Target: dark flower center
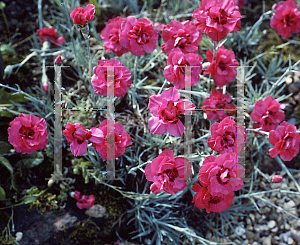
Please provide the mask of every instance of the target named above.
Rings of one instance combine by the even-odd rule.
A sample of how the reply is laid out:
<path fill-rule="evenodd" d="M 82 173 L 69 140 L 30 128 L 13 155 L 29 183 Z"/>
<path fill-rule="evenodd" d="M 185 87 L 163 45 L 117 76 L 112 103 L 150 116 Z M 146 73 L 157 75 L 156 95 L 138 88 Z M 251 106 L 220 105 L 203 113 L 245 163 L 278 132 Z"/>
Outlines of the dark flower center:
<path fill-rule="evenodd" d="M 174 120 L 177 116 L 177 108 L 178 107 L 174 106 L 174 102 L 172 101 L 168 101 L 167 107 L 162 111 L 162 116 L 165 120 L 170 121 Z"/>
<path fill-rule="evenodd" d="M 211 196 L 209 201 L 207 202 L 212 204 L 216 204 L 220 202 L 221 202 L 221 198 L 217 196 Z"/>
<path fill-rule="evenodd" d="M 235 140 L 235 134 L 232 132 L 227 132 L 226 130 L 225 134 L 222 139 L 223 143 L 222 145 L 225 147 L 230 147 L 234 146 Z"/>
<path fill-rule="evenodd" d="M 227 65 L 222 61 L 220 61 L 219 64 L 219 66 L 222 71 L 226 70 Z"/>
<path fill-rule="evenodd" d="M 32 137 L 35 133 L 33 129 L 29 127 L 22 126 L 19 131 L 19 133 L 20 133 L 22 137 L 28 138 L 32 138 Z"/>
<path fill-rule="evenodd" d="M 225 10 L 223 9 L 221 9 L 217 7 L 211 7 L 209 10 L 209 15 L 213 21 L 219 24 L 223 25 L 227 23 L 227 17 L 228 17 Z"/>
<path fill-rule="evenodd" d="M 163 172 L 164 173 L 159 173 L 158 175 L 166 174 L 169 178 L 170 181 L 173 182 L 174 182 L 176 178 L 177 178 L 179 174 L 178 175 L 178 170 L 175 168 L 171 169 L 168 169 Z"/>
<path fill-rule="evenodd" d="M 221 168 L 218 174 L 217 175 L 217 180 L 219 184 L 224 185 L 228 183 L 230 179 L 229 169 L 227 168 L 221 167 Z"/>

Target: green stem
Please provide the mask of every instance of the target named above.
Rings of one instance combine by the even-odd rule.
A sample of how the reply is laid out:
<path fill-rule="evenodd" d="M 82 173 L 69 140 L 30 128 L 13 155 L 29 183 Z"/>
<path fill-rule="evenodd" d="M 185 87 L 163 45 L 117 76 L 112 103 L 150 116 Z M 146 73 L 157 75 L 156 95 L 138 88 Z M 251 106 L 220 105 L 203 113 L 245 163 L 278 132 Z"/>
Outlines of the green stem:
<path fill-rule="evenodd" d="M 5 14 L 3 7 L 2 9 L 2 13 L 5 23 L 9 36 L 10 44 L 12 42 L 11 37 L 11 33 L 9 29 L 8 21 Z"/>

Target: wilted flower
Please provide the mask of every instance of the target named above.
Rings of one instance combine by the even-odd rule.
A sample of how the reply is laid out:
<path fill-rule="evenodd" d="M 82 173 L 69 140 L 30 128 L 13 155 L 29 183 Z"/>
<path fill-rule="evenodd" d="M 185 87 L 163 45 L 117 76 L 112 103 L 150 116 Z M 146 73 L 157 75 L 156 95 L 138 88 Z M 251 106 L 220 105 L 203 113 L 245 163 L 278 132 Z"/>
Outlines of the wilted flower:
<path fill-rule="evenodd" d="M 150 53 L 156 49 L 157 45 L 158 34 L 150 21 L 144 18 L 140 18 L 138 21 L 134 16 L 130 16 L 126 18 L 126 21 L 122 25 L 122 31 L 120 35 L 120 42 L 123 47 L 128 48 L 131 53 L 136 56 L 142 56 L 145 52 Z"/>
<path fill-rule="evenodd" d="M 177 115 L 189 112 L 194 112 L 195 107 L 190 101 L 185 99 L 178 101 L 180 97 L 180 94 L 176 88 L 172 87 L 164 91 L 163 91 L 161 95 L 154 95 L 150 97 L 148 107 L 153 116 L 149 119 L 148 124 L 151 132 L 155 134 L 163 134 L 168 131 L 171 135 L 176 136 L 181 136 L 183 133 L 185 128 L 183 124 L 177 116 Z"/>
<path fill-rule="evenodd" d="M 179 48 L 174 48 L 170 53 L 167 60 L 167 65 L 164 70 L 164 75 L 165 77 L 168 81 L 173 83 L 175 88 L 180 89 L 182 89 L 187 86 L 185 86 L 185 76 L 186 68 L 187 66 L 191 66 L 191 86 L 192 86 L 198 83 L 200 79 L 200 74 L 202 70 L 202 66 L 201 65 L 202 59 L 199 55 L 191 53 L 184 54 Z"/>
<path fill-rule="evenodd" d="M 122 16 L 117 16 L 116 18 L 110 19 L 105 27 L 102 31 L 100 36 L 103 40 L 104 44 L 103 45 L 107 52 L 109 52 L 113 51 L 116 55 L 120 56 L 125 53 L 129 52 L 128 48 L 123 47 L 120 41 L 120 36 L 122 23 L 127 19 L 120 17 Z"/>
<path fill-rule="evenodd" d="M 236 154 L 225 153 L 225 154 L 220 155 L 216 158 L 215 156 L 211 155 L 204 160 L 203 165 L 199 172 L 199 180 L 202 186 L 207 187 L 209 192 L 214 196 L 220 196 L 229 194 L 242 188 L 243 184 L 242 178 L 244 178 L 245 170 L 241 164 L 237 164 L 237 159 Z"/>
<path fill-rule="evenodd" d="M 162 44 L 161 48 L 164 53 L 169 54 L 173 49 L 178 48 L 184 53 L 197 53 L 198 49 L 198 46 L 202 38 L 202 34 L 200 33 L 199 32 L 193 22 L 188 20 L 183 22 L 175 21 L 177 20 L 172 20 L 169 24 L 164 26 L 164 28 L 162 32 L 163 41 L 166 43 Z"/>
<path fill-rule="evenodd" d="M 232 33 L 237 31 L 240 27 L 241 14 L 239 13 L 239 9 L 232 0 L 202 0 L 200 4 L 200 8 L 194 10 L 193 15 L 195 19 L 195 24 L 197 28 L 200 33 L 207 33 L 210 38 L 214 41 L 218 42 L 226 37 L 228 33 Z"/>
<path fill-rule="evenodd" d="M 94 204 L 95 197 L 93 196 L 95 195 L 91 195 L 87 196 L 83 195 L 78 191 L 75 191 L 74 196 L 74 197 L 78 202 L 76 204 L 79 209 L 87 209 L 91 208 Z"/>
<path fill-rule="evenodd" d="M 88 20 L 92 20 L 94 19 L 95 7 L 93 4 L 89 4 L 83 9 L 82 7 L 76 8 L 71 12 L 70 16 L 73 20 L 74 24 L 78 24 L 82 26 L 86 25 Z"/>
<path fill-rule="evenodd" d="M 207 53 L 207 59 L 210 63 L 209 67 L 204 71 L 204 74 L 211 74 L 212 77 L 216 86 L 221 87 L 233 81 L 235 78 L 237 74 L 236 67 L 238 66 L 238 62 L 235 58 L 234 52 L 230 50 L 225 49 L 222 44 L 218 49 L 216 55 L 215 60 L 213 60 L 214 53 L 210 50 L 208 48 Z"/>
<path fill-rule="evenodd" d="M 213 89 L 209 97 L 204 100 L 201 109 L 205 110 L 206 116 L 207 114 L 207 119 L 212 120 L 216 120 L 220 121 L 224 119 L 224 118 L 228 116 L 224 110 L 212 110 L 215 109 L 237 109 L 231 104 L 226 104 L 231 101 L 231 97 L 230 94 L 223 94 L 222 89 L 217 90 Z M 236 114 L 236 111 L 230 111 L 231 114 Z"/>
<path fill-rule="evenodd" d="M 186 158 L 182 157 L 178 157 L 174 158 L 174 154 L 172 150 L 166 149 L 157 157 L 152 160 L 152 162 L 147 165 L 145 169 L 145 174 L 148 181 L 154 181 L 150 188 L 153 193 L 158 193 L 164 191 L 170 194 L 175 194 L 179 191 L 183 190 L 186 186 L 186 181 L 190 176 L 192 171 L 190 162 Z"/>
<path fill-rule="evenodd" d="M 268 96 L 264 101 L 260 99 L 256 102 L 253 110 L 251 114 L 251 119 L 256 122 L 259 122 L 255 124 L 254 124 L 253 128 L 261 128 L 261 130 L 268 132 L 272 131 L 270 130 L 275 130 L 278 124 L 283 121 L 285 117 L 284 113 L 279 111 L 280 109 L 284 109 L 286 105 L 282 104 L 281 104 L 277 101 L 271 96 Z"/>
<path fill-rule="evenodd" d="M 192 190 L 196 193 L 192 201 L 193 204 L 194 202 L 194 206 L 200 209 L 204 209 L 205 208 L 207 213 L 212 212 L 221 212 L 230 207 L 234 198 L 234 194 L 232 193 L 226 195 L 218 196 L 214 196 L 208 191 L 207 187 L 203 187 L 198 184 L 200 183 L 196 183 L 195 185 L 194 183 Z"/>
<path fill-rule="evenodd" d="M 300 31 L 300 12 L 297 8 L 297 6 L 295 2 L 291 0 L 289 1 L 284 1 L 278 2 L 275 6 L 274 11 L 274 15 L 272 18 L 270 23 L 271 27 L 275 29 L 278 33 L 280 35 L 284 38 L 289 38 L 291 34 L 291 32 L 294 33 L 299 33 Z"/>
<path fill-rule="evenodd" d="M 280 154 L 280 158 L 285 161 L 290 161 L 298 154 L 299 150 L 299 148 L 300 134 L 296 132 L 297 130 L 296 126 L 289 123 L 285 121 L 284 121 L 275 129 L 277 130 L 271 130 L 269 134 L 269 139 L 271 144 L 276 147 L 269 149 L 270 156 L 273 158 L 278 154 Z"/>
<path fill-rule="evenodd" d="M 47 125 L 44 118 L 40 118 L 31 114 L 27 115 L 21 113 L 19 117 L 17 117 L 8 125 L 12 126 L 8 128 L 8 140 L 10 144 L 12 144 L 16 152 L 20 152 L 24 154 L 26 153 L 30 154 L 38 150 L 41 150 L 47 146 L 48 133 L 47 132 Z"/>
<path fill-rule="evenodd" d="M 272 177 L 272 181 L 275 183 L 280 183 L 282 180 L 282 176 L 278 175 L 275 175 Z"/>
<path fill-rule="evenodd" d="M 37 35 L 41 37 L 39 39 L 43 44 L 45 40 L 46 41 L 50 41 L 53 42 L 52 46 L 55 48 L 59 47 L 54 43 L 58 44 L 63 44 L 65 42 L 65 38 L 63 37 L 57 37 L 57 33 L 54 28 L 41 28 L 43 29 L 38 29 L 36 32 Z"/>
<path fill-rule="evenodd" d="M 239 125 L 235 125 L 235 120 L 231 117 L 226 117 L 219 123 L 217 122 L 212 125 L 210 131 L 211 129 L 211 137 L 209 137 L 208 142 L 209 147 L 215 151 L 219 151 L 221 154 L 226 153 L 232 153 L 239 154 L 243 151 L 245 139 L 246 139 L 246 130 L 244 134 L 244 127 Z"/>
<path fill-rule="evenodd" d="M 99 60 L 98 62 L 98 66 L 94 67 L 92 71 L 96 74 L 93 77 L 91 82 L 93 86 L 94 90 L 96 94 L 101 95 L 107 96 L 107 87 L 112 86 L 114 86 L 114 95 L 118 97 L 124 97 L 126 93 L 128 88 L 130 88 L 131 84 L 132 84 L 131 79 L 131 74 L 130 70 L 126 67 L 125 67 L 123 63 L 116 59 L 113 59 L 109 60 Z M 107 73 L 107 66 L 115 66 L 114 69 L 114 78 L 108 82 Z"/>
<path fill-rule="evenodd" d="M 125 152 L 125 148 L 131 144 L 131 139 L 129 135 L 125 131 L 124 127 L 119 123 L 114 123 L 113 120 L 106 119 L 101 123 L 98 128 L 92 128 L 88 133 L 89 136 L 88 139 L 92 144 L 103 160 L 113 160 L 121 155 Z M 109 130 L 112 130 L 107 128 L 108 120 L 109 124 L 113 125 L 112 131 Z M 111 153 L 113 150 L 114 146 L 114 159 Z M 114 141 L 110 141 L 111 138 Z"/>
<path fill-rule="evenodd" d="M 81 156 L 85 154 L 87 150 L 87 140 L 86 142 L 87 130 L 80 124 L 82 123 L 78 123 L 72 124 L 73 123 L 68 123 L 66 126 L 65 130 L 63 131 L 63 135 L 66 137 L 68 142 L 72 142 L 70 146 L 71 151 L 75 157 L 80 156 Z"/>

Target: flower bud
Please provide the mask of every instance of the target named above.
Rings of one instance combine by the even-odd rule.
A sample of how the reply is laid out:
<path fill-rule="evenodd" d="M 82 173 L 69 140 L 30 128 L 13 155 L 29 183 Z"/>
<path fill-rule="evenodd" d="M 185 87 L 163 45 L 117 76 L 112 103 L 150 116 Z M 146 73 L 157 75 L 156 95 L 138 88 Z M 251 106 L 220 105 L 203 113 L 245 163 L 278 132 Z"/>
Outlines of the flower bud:
<path fill-rule="evenodd" d="M 49 87 L 48 83 L 44 83 L 43 86 L 44 91 L 47 93 L 49 88 Z"/>
<path fill-rule="evenodd" d="M 55 60 L 55 65 L 59 65 L 60 67 L 61 63 L 61 57 L 62 56 L 58 55 Z"/>
<path fill-rule="evenodd" d="M 278 175 L 276 175 L 272 177 L 272 181 L 275 183 L 280 183 L 282 180 L 282 176 Z"/>

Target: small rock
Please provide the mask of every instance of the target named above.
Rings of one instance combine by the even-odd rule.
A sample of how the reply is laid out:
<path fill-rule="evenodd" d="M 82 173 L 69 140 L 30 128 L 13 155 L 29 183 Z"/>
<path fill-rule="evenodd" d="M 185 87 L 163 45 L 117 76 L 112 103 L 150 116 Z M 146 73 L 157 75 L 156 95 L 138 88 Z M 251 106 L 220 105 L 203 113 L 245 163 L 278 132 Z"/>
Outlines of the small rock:
<path fill-rule="evenodd" d="M 290 225 L 287 223 L 286 222 L 284 226 L 286 230 L 289 230 L 290 229 Z"/>
<path fill-rule="evenodd" d="M 286 209 L 290 209 L 295 207 L 295 202 L 292 200 L 291 200 L 286 203 L 284 203 L 283 208 Z"/>
<path fill-rule="evenodd" d="M 251 240 L 253 240 L 255 237 L 255 233 L 251 232 L 247 233 L 246 232 L 246 237 Z M 247 229 L 249 230 L 248 227 Z"/>
<path fill-rule="evenodd" d="M 268 222 L 268 226 L 271 230 L 274 226 L 275 228 L 276 222 L 274 220 L 272 220 Z"/>
<path fill-rule="evenodd" d="M 251 213 L 250 212 L 249 216 L 253 223 L 255 220 L 255 215 Z"/>
<path fill-rule="evenodd" d="M 246 218 L 246 221 L 247 225 L 251 225 L 251 220 L 248 218 Z"/>
<path fill-rule="evenodd" d="M 85 214 L 91 217 L 99 218 L 104 216 L 106 212 L 106 211 L 105 207 L 104 207 L 99 204 L 95 204 L 97 205 L 94 205 L 90 208 L 85 211 Z"/>
<path fill-rule="evenodd" d="M 294 240 L 290 237 L 289 236 L 287 243 L 290 245 L 292 245 L 294 242 Z"/>
<path fill-rule="evenodd" d="M 253 242 L 253 244 L 251 245 L 259 245 L 259 243 L 257 242 Z"/>
<path fill-rule="evenodd" d="M 292 235 L 291 236 L 296 242 L 300 243 L 300 231 L 298 231 L 292 227 L 291 229 Z"/>
<path fill-rule="evenodd" d="M 272 245 L 271 242 L 271 236 L 267 236 L 269 237 L 264 237 L 262 243 L 264 245 Z"/>
<path fill-rule="evenodd" d="M 242 236 L 245 232 L 245 231 L 242 227 L 238 226 L 235 228 L 235 231 L 238 236 Z"/>
<path fill-rule="evenodd" d="M 277 226 L 272 229 L 271 230 L 272 232 L 277 233 L 278 231 L 278 227 Z"/>
<path fill-rule="evenodd" d="M 17 232 L 16 235 L 16 240 L 17 242 L 21 241 L 22 237 L 23 237 L 23 233 L 21 232 Z"/>
<path fill-rule="evenodd" d="M 289 237 L 291 237 L 291 233 L 292 235 L 291 231 L 290 231 L 280 234 L 280 237 L 282 241 L 287 242 Z"/>

